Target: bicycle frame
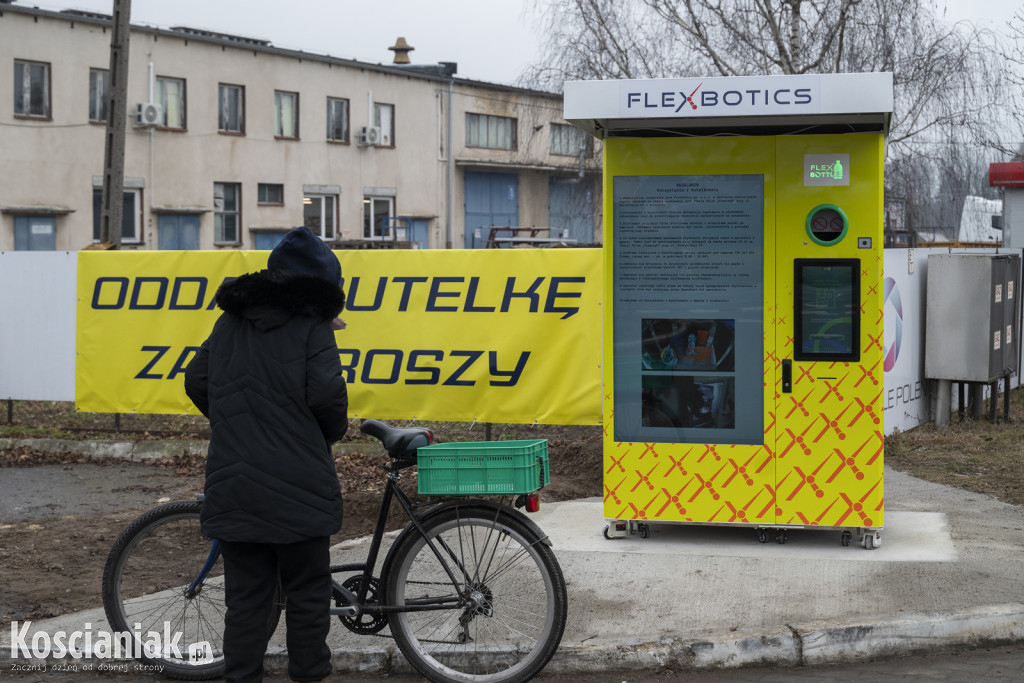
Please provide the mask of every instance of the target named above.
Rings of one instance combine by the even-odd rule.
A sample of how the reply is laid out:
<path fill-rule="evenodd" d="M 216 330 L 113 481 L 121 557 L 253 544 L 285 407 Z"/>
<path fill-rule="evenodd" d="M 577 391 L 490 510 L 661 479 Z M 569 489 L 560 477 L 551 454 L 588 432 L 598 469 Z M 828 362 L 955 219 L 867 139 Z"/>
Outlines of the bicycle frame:
<path fill-rule="evenodd" d="M 330 566 L 331 575 L 346 572 L 362 572 L 362 578 L 357 592 L 352 592 L 333 580 L 333 589 L 351 604 L 329 607 L 331 615 L 351 617 L 367 614 L 378 616 L 390 613 L 456 609 L 465 607 L 469 596 L 461 594 L 456 597 L 432 599 L 428 601 L 400 606 L 375 604 L 365 605 L 372 577 L 372 571 L 376 564 L 393 500 L 397 500 L 417 532 L 426 538 L 424 529 L 414 510 L 414 504 L 397 483 L 401 477 L 400 470 L 412 464 L 404 465 L 393 459 L 390 464 L 383 467 L 387 473 L 386 482 L 370 547 L 365 561 Z M 441 551 L 455 564 L 465 578 L 468 573 L 455 552 L 441 539 L 434 540 L 427 538 L 427 543 L 447 574 L 454 590 L 458 590 L 459 582 Z M 192 597 L 201 590 L 208 574 L 220 556 L 220 540 L 213 539 L 207 559 L 198 574 L 184 592 L 187 597 Z M 500 514 L 501 506 L 496 506 L 495 518 Z"/>
<path fill-rule="evenodd" d="M 365 562 L 331 566 L 332 574 L 344 572 L 363 572 L 358 593 L 347 590 L 335 581 L 333 588 L 352 604 L 330 608 L 330 614 L 353 617 L 363 614 L 381 615 L 389 613 L 453 609 L 465 606 L 468 597 L 461 595 L 457 598 L 438 599 L 421 604 L 397 606 L 387 605 L 365 605 L 373 568 L 376 564 L 392 502 L 397 500 L 417 532 L 424 536 L 425 532 L 413 509 L 414 505 L 397 483 L 401 476 L 398 472 L 404 467 L 393 459 L 390 465 L 384 466 L 387 476 L 376 525 Z M 443 567 L 454 589 L 458 589 L 459 581 L 432 540 L 428 538 L 427 543 Z M 458 558 L 443 541 L 438 541 L 452 561 L 456 563 L 464 576 L 466 572 Z"/>

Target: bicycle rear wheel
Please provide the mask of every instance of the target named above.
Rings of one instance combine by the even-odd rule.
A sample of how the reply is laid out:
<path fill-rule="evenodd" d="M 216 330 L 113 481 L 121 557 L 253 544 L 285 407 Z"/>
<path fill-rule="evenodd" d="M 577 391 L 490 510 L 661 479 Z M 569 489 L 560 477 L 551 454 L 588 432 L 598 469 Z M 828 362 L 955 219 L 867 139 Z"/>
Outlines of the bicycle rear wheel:
<path fill-rule="evenodd" d="M 223 657 L 224 593 L 223 562 L 218 558 L 201 583 L 189 590 L 210 556 L 212 541 L 201 534 L 199 517 L 201 503 L 197 501 L 177 501 L 149 510 L 130 524 L 115 541 L 104 568 L 102 597 L 106 616 L 114 632 L 136 634 L 144 643 L 150 631 L 160 634 L 162 651 L 148 651 L 137 645 L 132 646 L 143 661 L 160 669 L 164 675 L 187 680 L 203 680 L 222 677 L 224 663 Z M 268 632 L 273 633 L 279 619 L 281 608 L 279 599 L 268 624 Z M 169 636 L 178 649 L 171 648 L 162 640 Z"/>
<path fill-rule="evenodd" d="M 423 521 L 426 535 L 409 534 L 395 552 L 395 558 L 386 580 L 386 598 L 391 605 L 448 604 L 446 609 L 392 613 L 388 621 L 398 646 L 412 666 L 431 681 L 450 682 L 507 683 L 530 679 L 547 664 L 560 643 L 567 615 L 567 595 L 561 570 L 552 552 L 527 525 L 508 512 L 484 507 L 459 506 L 438 513 Z M 458 583 L 454 587 L 446 571 L 426 541 L 433 541 Z M 462 607 L 454 608 L 460 598 L 465 599 Z"/>

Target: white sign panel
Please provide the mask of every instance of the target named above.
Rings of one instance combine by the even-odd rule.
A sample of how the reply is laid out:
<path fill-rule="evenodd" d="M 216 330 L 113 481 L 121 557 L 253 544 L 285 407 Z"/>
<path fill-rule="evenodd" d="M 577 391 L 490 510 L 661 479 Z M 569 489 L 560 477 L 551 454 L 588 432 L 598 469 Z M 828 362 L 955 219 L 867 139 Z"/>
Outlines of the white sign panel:
<path fill-rule="evenodd" d="M 564 85 L 564 118 L 569 121 L 624 119 L 628 120 L 811 115 L 891 112 L 893 103 L 893 79 L 891 73 L 859 73 L 855 74 L 816 74 L 760 76 L 585 81 L 567 81 Z"/>
<path fill-rule="evenodd" d="M 749 77 L 696 79 L 664 79 L 641 81 L 621 81 L 619 98 L 620 116 L 631 118 L 652 118 L 694 116 L 745 116 L 812 113 L 821 113 L 819 77 L 793 76 L 779 76 L 773 77 L 753 76 Z"/>
<path fill-rule="evenodd" d="M 0 399 L 74 401 L 77 252 L 21 252 L 0 252 L 0 291 L 4 291 L 3 323 L 0 327 Z"/>
<path fill-rule="evenodd" d="M 884 432 L 888 435 L 897 430 L 904 431 L 930 420 L 930 396 L 924 374 L 923 334 L 925 327 L 925 289 L 928 257 L 919 250 L 915 260 L 918 267 L 909 268 L 908 249 L 885 249 L 884 256 L 883 310 L 884 314 L 884 389 L 883 400 Z"/>

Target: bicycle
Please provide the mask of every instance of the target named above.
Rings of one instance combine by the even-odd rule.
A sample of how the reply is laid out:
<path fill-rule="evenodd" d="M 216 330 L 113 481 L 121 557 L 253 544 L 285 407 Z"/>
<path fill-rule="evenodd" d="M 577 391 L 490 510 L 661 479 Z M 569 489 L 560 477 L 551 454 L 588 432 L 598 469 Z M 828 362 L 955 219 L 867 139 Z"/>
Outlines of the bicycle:
<path fill-rule="evenodd" d="M 364 420 L 361 431 L 380 440 L 390 460 L 383 466 L 386 480 L 376 525 L 365 561 L 331 566 L 332 575 L 353 573 L 331 587 L 333 606 L 324 606 L 352 632 L 363 635 L 376 634 L 388 627 L 405 659 L 423 676 L 437 682 L 514 683 L 532 678 L 550 661 L 561 641 L 567 615 L 567 594 L 562 572 L 546 535 L 517 508 L 539 509 L 536 492 L 516 495 L 509 506 L 504 496 L 498 501 L 457 497 L 415 504 L 399 485 L 402 471 L 417 464 L 417 450 L 433 441 L 430 429 L 394 428 L 375 420 Z M 216 678 L 222 674 L 223 578 L 218 541 L 204 538 L 199 528 L 200 496 L 194 501 L 169 502 L 143 513 L 118 536 L 108 557 L 103 574 L 103 605 L 113 631 L 131 633 L 136 640 L 149 632 L 182 634 L 177 652 L 169 648 L 140 652 L 145 663 L 158 666 L 170 677 L 192 680 Z M 374 575 L 389 512 L 396 499 L 409 521 L 385 554 L 379 576 Z M 278 599 L 266 628 L 272 634 L 285 607 Z"/>

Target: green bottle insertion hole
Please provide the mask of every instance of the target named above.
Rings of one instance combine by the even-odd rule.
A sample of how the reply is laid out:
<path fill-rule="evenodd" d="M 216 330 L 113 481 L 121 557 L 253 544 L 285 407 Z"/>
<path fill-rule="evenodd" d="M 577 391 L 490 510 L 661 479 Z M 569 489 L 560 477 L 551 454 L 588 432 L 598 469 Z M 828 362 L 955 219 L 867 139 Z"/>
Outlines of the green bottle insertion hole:
<path fill-rule="evenodd" d="M 847 217 L 841 208 L 832 204 L 822 204 L 812 209 L 809 213 L 806 220 L 806 231 L 810 238 L 818 245 L 829 246 L 839 243 L 847 234 L 849 227 Z"/>

